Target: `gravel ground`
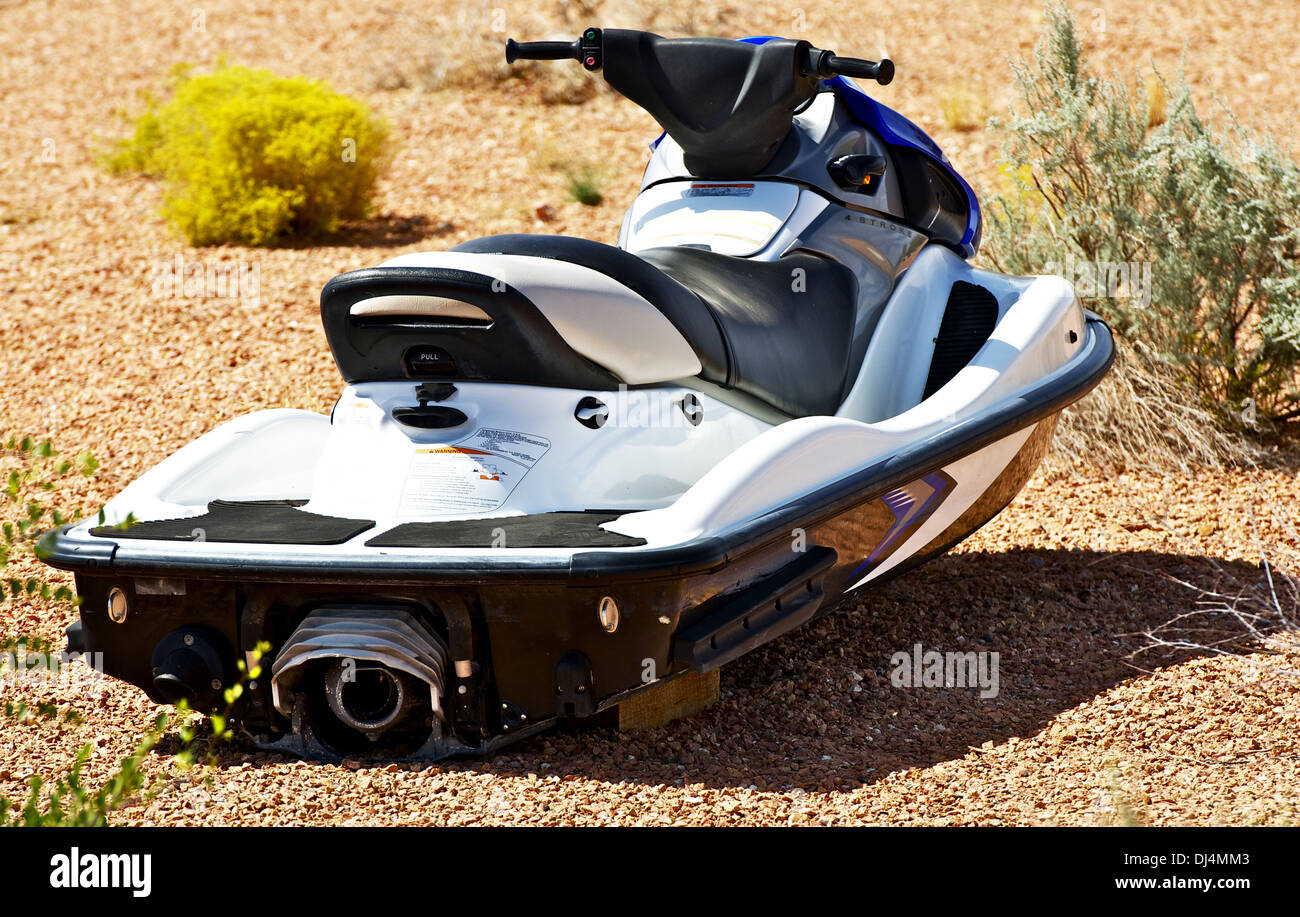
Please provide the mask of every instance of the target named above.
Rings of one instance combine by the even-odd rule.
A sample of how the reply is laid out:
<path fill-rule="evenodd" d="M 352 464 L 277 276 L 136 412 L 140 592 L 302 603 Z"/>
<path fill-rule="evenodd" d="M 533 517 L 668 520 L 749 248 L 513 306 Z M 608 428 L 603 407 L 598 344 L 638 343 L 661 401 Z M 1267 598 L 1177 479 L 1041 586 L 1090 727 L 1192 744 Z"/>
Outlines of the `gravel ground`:
<path fill-rule="evenodd" d="M 201 32 L 191 7 L 152 1 L 92 5 L 75 13 L 50 1 L 0 6 L 3 156 L 0 207 L 0 430 L 50 436 L 66 454 L 89 449 L 104 463 L 100 475 L 59 488 L 58 504 L 93 509 L 152 464 L 220 422 L 254 409 L 287 405 L 327 411 L 340 386 L 318 323 L 316 293 L 332 275 L 398 254 L 501 231 L 559 232 L 612 241 L 655 130 L 647 116 L 604 93 L 580 107 L 541 105 L 539 87 L 519 80 L 424 91 L 399 39 L 428 37 L 434 56 L 500 53 L 495 45 L 435 44 L 443 26 L 405 11 L 356 2 L 204 3 Z M 579 729 L 537 738 L 489 761 L 417 767 L 330 767 L 232 748 L 222 752 L 209 787 L 177 771 L 168 745 L 150 758 L 160 794 L 118 813 L 120 824 L 855 824 L 1296 823 L 1300 687 L 1276 656 L 1225 657 L 1194 653 L 1127 660 L 1143 631 L 1193 607 L 1199 590 L 1259 580 L 1258 558 L 1266 550 L 1283 569 L 1300 570 L 1294 508 L 1300 493 L 1293 466 L 1286 470 L 1100 480 L 1085 470 L 1037 477 L 1005 512 L 953 553 L 724 669 L 721 703 L 698 717 L 641 734 Z M 156 216 L 160 192 L 152 182 L 106 176 L 94 158 L 143 89 L 156 88 L 176 61 L 213 62 L 223 53 L 237 61 L 319 76 L 364 96 L 390 119 L 403 143 L 378 199 L 380 217 L 316 248 L 189 249 Z M 918 117 L 983 193 L 995 188 L 994 145 L 986 131 L 948 131 L 936 106 L 954 87 L 967 85 L 992 112 L 1010 98 L 1005 58 L 1029 51 L 1041 21 L 1037 2 L 944 4 L 960 17 L 918 2 L 895 4 L 887 23 L 848 30 L 856 3 L 804 3 L 809 39 L 851 53 L 893 56 L 901 77 L 880 98 Z M 1300 48 L 1275 36 L 1300 34 L 1300 5 L 1183 1 L 1150 12 L 1142 3 L 1075 4 L 1090 52 L 1103 69 L 1176 71 L 1185 48 L 1198 100 L 1221 99 L 1251 123 L 1290 137 L 1288 109 L 1254 101 L 1300 74 Z M 4 697 L 54 702 L 83 721 L 0 719 L 0 793 L 17 799 L 29 774 L 61 771 L 84 742 L 93 744 L 92 781 L 126 753 L 157 711 L 135 688 L 4 690 Z M 889 657 L 916 644 L 1000 653 L 1001 693 L 893 688 Z M 156 296 L 153 280 L 178 257 L 190 264 L 242 263 L 259 278 L 256 298 Z M 655 26 L 670 33 L 679 23 L 728 34 L 789 31 L 789 9 L 763 2 L 743 6 L 668 4 Z M 0 635 L 59 636 L 72 613 L 40 602 L 0 605 Z M 608 202 L 592 209 L 569 201 L 561 166 L 600 168 Z M 560 18 L 508 2 L 510 35 L 534 38 Z M 632 5 L 609 4 L 603 23 L 641 25 Z M 476 4 L 448 14 L 485 32 Z"/>

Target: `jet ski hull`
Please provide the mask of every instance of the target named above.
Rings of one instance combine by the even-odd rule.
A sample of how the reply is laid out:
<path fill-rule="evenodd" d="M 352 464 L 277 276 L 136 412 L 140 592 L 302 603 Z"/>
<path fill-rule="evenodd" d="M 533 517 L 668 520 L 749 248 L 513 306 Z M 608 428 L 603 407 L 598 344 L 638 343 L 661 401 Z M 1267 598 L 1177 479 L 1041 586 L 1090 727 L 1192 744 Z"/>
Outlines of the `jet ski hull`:
<path fill-rule="evenodd" d="M 988 521 L 1014 498 L 1047 452 L 1059 411 L 1098 384 L 1113 360 L 1113 343 L 1103 323 L 1089 315 L 1084 349 L 1068 369 L 1019 396 L 764 514 L 676 545 L 464 551 L 405 549 L 323 558 L 318 548 L 279 544 L 210 545 L 90 534 L 85 523 L 48 533 L 38 548 L 43 561 L 76 574 L 82 617 L 69 634 L 76 650 L 102 653 L 106 672 L 143 689 L 156 702 L 177 700 L 176 678 L 189 681 L 180 693 L 202 710 L 224 709 L 222 690 L 237 678 L 235 663 L 264 640 L 281 653 L 313 610 L 392 609 L 429 623 L 444 664 L 435 687 L 439 703 L 389 755 L 428 758 L 485 753 L 565 719 L 591 717 L 689 672 L 707 673 L 826 612 L 855 591 L 874 586 L 944 552 Z M 369 743 L 340 741 L 302 681 L 279 687 L 275 671 L 247 685 L 234 714 L 262 744 L 317 758 L 367 750 Z M 355 636 L 363 663 L 374 647 Z M 125 600 L 124 617 L 109 609 Z"/>

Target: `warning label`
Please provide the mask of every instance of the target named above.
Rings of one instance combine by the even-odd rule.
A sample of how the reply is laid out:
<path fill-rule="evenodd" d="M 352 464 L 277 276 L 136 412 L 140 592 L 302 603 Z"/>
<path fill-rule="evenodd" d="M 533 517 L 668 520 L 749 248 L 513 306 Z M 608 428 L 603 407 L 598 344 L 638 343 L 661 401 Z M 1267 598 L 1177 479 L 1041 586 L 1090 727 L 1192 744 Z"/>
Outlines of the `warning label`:
<path fill-rule="evenodd" d="M 502 505 L 524 476 L 549 448 L 549 441 L 523 433 L 481 428 L 468 438 L 455 444 L 421 447 L 415 451 L 408 470 L 399 508 L 399 515 L 426 515 L 460 511 L 477 512 L 493 510 Z"/>
<path fill-rule="evenodd" d="M 456 445 L 482 450 L 505 457 L 530 467 L 549 449 L 549 441 L 541 438 L 517 432 L 482 428 L 477 431 L 470 437 Z"/>

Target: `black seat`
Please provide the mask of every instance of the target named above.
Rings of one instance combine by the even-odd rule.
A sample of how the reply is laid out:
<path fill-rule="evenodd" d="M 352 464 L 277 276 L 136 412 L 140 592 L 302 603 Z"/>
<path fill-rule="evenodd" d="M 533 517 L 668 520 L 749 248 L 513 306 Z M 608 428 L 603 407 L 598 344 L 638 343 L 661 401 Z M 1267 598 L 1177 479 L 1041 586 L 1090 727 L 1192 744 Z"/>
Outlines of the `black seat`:
<path fill-rule="evenodd" d="M 730 359 L 727 386 L 749 394 L 793 417 L 834 414 L 846 393 L 857 297 L 857 281 L 849 269 L 835 261 L 806 252 L 794 252 L 774 261 L 756 261 L 691 248 L 669 247 L 645 250 L 640 256 L 691 291 L 709 308 L 722 331 Z"/>
<path fill-rule="evenodd" d="M 844 395 L 848 375 L 857 293 L 856 279 L 848 268 L 820 256 L 798 251 L 771 262 L 752 261 L 693 248 L 673 247 L 650 249 L 638 256 L 609 245 L 579 238 L 523 234 L 506 234 L 468 241 L 452 249 L 459 252 L 512 254 L 551 258 L 584 266 L 619 281 L 659 309 L 695 349 L 702 366 L 701 379 L 745 393 L 792 417 L 835 413 Z"/>

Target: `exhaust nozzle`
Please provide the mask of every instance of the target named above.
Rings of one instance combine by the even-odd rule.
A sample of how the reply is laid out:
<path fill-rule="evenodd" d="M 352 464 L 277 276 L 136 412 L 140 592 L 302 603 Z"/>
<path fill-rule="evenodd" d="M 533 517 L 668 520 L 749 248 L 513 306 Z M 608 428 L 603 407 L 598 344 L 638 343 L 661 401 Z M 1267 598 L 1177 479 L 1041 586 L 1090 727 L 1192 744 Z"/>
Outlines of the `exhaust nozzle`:
<path fill-rule="evenodd" d="M 415 703 L 419 689 L 410 676 L 376 663 L 358 663 L 350 659 L 338 659 L 329 666 L 324 677 L 324 686 L 327 703 L 336 717 L 347 726 L 366 735 L 372 742 L 378 740 L 382 733 L 400 723 Z"/>
<path fill-rule="evenodd" d="M 292 720 L 300 692 L 322 690 L 330 712 L 342 724 L 373 741 L 400 724 L 426 695 L 436 718 L 446 720 L 442 705 L 448 654 L 445 641 L 409 608 L 398 606 L 328 606 L 314 609 L 298 626 L 278 652 L 271 669 L 272 702 L 277 710 Z M 310 670 L 323 676 L 302 677 Z"/>

